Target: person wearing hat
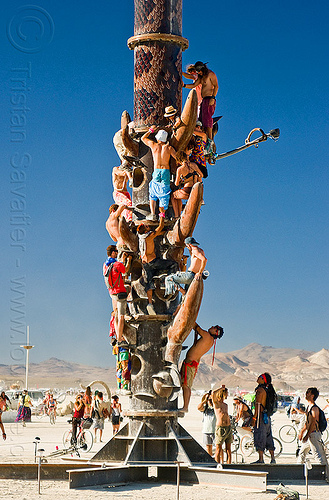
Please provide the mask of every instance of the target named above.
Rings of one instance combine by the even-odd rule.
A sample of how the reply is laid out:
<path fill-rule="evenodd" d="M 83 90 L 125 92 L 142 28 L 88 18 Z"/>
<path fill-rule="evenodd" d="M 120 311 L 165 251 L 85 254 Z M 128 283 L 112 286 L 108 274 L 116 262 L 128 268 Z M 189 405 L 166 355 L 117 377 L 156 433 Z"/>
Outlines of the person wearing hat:
<path fill-rule="evenodd" d="M 165 109 L 164 117 L 167 118 L 167 119 L 169 123 L 169 127 L 172 132 L 176 131 L 183 123 L 181 119 L 178 115 L 178 111 L 172 106 L 166 106 Z"/>
<path fill-rule="evenodd" d="M 191 84 L 183 84 L 183 87 L 190 89 L 196 88 L 197 86 L 201 84 L 201 90 L 202 102 L 201 102 L 199 118 L 204 128 L 208 138 L 212 140 L 213 138 L 213 121 L 212 117 L 215 111 L 216 105 L 216 97 L 218 90 L 218 83 L 216 74 L 207 67 L 206 63 L 198 61 L 193 65 L 198 75 L 198 79 Z"/>
<path fill-rule="evenodd" d="M 178 289 L 184 296 L 186 292 L 193 279 L 199 280 L 202 278 L 202 274 L 205 268 L 207 261 L 204 251 L 199 247 L 199 243 L 192 237 L 187 237 L 185 240 L 185 244 L 188 249 L 190 253 L 191 261 L 190 265 L 187 271 L 183 272 L 179 271 L 174 274 L 168 275 L 165 279 L 165 295 L 169 295 L 173 293 Z M 180 286 L 178 286 L 183 284 L 186 285 L 185 289 Z"/>
<path fill-rule="evenodd" d="M 183 393 L 183 408 L 179 411 L 187 412 L 190 400 L 192 387 L 194 379 L 197 373 L 198 367 L 202 356 L 208 352 L 213 346 L 216 339 L 220 339 L 224 333 L 223 328 L 217 325 L 210 327 L 207 331 L 202 329 L 196 322 L 194 327 L 195 337 L 192 347 L 187 351 L 185 360 L 183 361 L 180 372 L 181 378 L 181 382 Z"/>
<path fill-rule="evenodd" d="M 114 190 L 113 193 L 113 198 L 116 204 L 120 206 L 123 205 L 128 207 L 132 207 L 132 203 L 130 194 L 127 190 L 127 184 L 132 181 L 132 168 L 127 160 L 124 160 L 119 167 L 114 167 L 112 170 L 112 181 Z M 122 213 L 126 220 L 128 222 L 132 221 L 132 214 L 131 210 L 124 209 Z"/>
<path fill-rule="evenodd" d="M 151 214 L 146 218 L 154 221 L 158 220 L 155 214 L 157 200 L 159 200 L 159 218 L 165 218 L 165 212 L 169 205 L 171 191 L 170 184 L 170 169 L 169 164 L 171 156 L 176 159 L 176 150 L 167 142 L 168 134 L 165 130 L 160 129 L 155 136 L 157 143 L 148 138 L 150 134 L 155 132 L 155 127 L 150 127 L 148 131 L 140 138 L 151 150 L 153 158 L 154 168 L 152 179 L 149 185 L 149 193 Z"/>

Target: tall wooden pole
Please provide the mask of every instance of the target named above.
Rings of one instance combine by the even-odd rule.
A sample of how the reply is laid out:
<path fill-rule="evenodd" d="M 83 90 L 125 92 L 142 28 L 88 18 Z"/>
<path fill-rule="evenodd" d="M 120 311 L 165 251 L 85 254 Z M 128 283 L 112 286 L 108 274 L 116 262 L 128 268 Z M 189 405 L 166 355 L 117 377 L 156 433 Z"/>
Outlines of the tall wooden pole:
<path fill-rule="evenodd" d="M 153 124 L 162 126 L 165 122 L 163 116 L 165 107 L 171 105 L 180 111 L 182 103 L 181 99 L 182 51 L 188 47 L 188 40 L 182 37 L 182 0 L 135 0 L 134 35 L 128 41 L 128 47 L 134 50 L 134 122 L 137 130 L 145 128 Z"/>

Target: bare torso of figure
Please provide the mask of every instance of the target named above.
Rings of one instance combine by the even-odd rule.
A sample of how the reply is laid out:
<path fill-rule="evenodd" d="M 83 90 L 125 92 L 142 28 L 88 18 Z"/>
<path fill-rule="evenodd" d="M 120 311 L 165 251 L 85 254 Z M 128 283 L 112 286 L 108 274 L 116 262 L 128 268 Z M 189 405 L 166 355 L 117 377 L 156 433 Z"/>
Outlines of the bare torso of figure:
<path fill-rule="evenodd" d="M 112 179 L 114 190 L 119 191 L 127 191 L 127 184 L 129 179 L 128 176 L 127 172 L 122 170 L 118 167 L 114 167 L 112 171 Z"/>
<path fill-rule="evenodd" d="M 115 212 L 112 212 L 109 216 L 106 222 L 106 228 L 109 234 L 113 241 L 118 243 L 118 245 L 124 245 L 124 243 L 121 237 L 119 230 L 119 219 L 115 216 Z"/>
<path fill-rule="evenodd" d="M 201 90 L 201 94 L 203 98 L 207 96 L 213 96 L 214 94 L 215 83 L 213 79 L 217 81 L 216 76 L 214 72 L 210 70 L 209 73 L 201 78 L 201 83 L 202 87 Z"/>
<path fill-rule="evenodd" d="M 185 161 L 182 166 L 178 168 L 177 173 L 180 180 L 181 182 L 182 178 L 184 178 L 190 173 L 192 173 L 196 171 L 197 166 L 194 162 Z M 185 180 L 186 179 L 183 179 L 184 183 L 184 187 L 191 187 L 198 181 L 199 177 L 195 174 L 189 177 Z"/>
<path fill-rule="evenodd" d="M 195 273 L 196 274 L 198 273 L 202 265 L 202 263 L 200 259 L 201 255 L 205 256 L 204 252 L 201 248 L 193 246 L 191 252 L 190 250 L 191 256 L 191 262 L 189 267 L 188 270 Z"/>
<path fill-rule="evenodd" d="M 213 345 L 214 341 L 213 337 L 207 332 L 200 338 L 198 340 L 187 352 L 186 356 L 186 360 L 194 361 L 199 362 L 202 356 L 209 351 Z"/>
<path fill-rule="evenodd" d="M 171 154 L 171 151 L 174 149 L 169 144 L 159 143 L 153 143 L 152 148 L 153 157 L 154 163 L 154 169 L 169 169 L 169 162 Z"/>
<path fill-rule="evenodd" d="M 144 256 L 142 256 L 142 262 L 147 263 L 148 263 L 155 259 L 156 258 L 154 240 L 154 236 L 155 235 L 151 234 L 146 238 L 146 252 Z"/>
<path fill-rule="evenodd" d="M 214 404 L 214 409 L 216 417 L 216 425 L 219 426 L 229 426 L 230 424 L 230 418 L 228 412 L 228 405 L 223 402 L 219 401 L 215 403 Z"/>

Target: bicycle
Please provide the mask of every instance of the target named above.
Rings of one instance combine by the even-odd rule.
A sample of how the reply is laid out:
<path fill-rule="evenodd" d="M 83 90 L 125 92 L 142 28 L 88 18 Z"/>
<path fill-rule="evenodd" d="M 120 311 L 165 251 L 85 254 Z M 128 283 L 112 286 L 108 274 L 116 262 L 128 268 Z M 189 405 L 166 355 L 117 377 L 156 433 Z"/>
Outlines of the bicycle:
<path fill-rule="evenodd" d="M 279 437 L 283 443 L 293 443 L 297 438 L 299 433 L 298 424 L 294 421 L 292 421 L 292 424 L 286 424 L 281 427 L 279 431 Z M 329 440 L 328 428 L 322 434 L 322 439 L 324 443 L 327 443 Z"/>
<path fill-rule="evenodd" d="M 235 417 L 230 416 L 232 433 L 233 435 L 233 441 L 231 445 L 231 449 L 232 453 L 236 453 L 239 450 L 241 439 L 237 429 L 237 424 L 235 420 Z"/>
<path fill-rule="evenodd" d="M 254 444 L 254 440 L 252 432 L 251 435 L 245 434 L 241 439 L 240 443 L 240 447 L 241 451 L 244 456 L 249 456 L 256 452 L 256 450 Z M 274 445 L 275 445 L 274 456 L 276 458 L 282 453 L 283 447 L 281 441 L 277 438 L 273 437 Z M 265 450 L 264 453 L 266 457 L 271 457 L 271 456 L 268 450 Z"/>
<path fill-rule="evenodd" d="M 93 445 L 94 439 L 92 433 L 88 430 L 92 423 L 89 419 L 87 420 L 83 420 L 79 426 L 79 430 L 76 439 L 76 443 L 77 448 L 85 452 L 89 452 Z M 75 444 L 71 443 L 72 437 L 72 429 L 71 429 L 64 432 L 62 440 L 63 440 L 63 444 L 65 449 L 71 448 Z M 72 420 L 68 420 L 69 423 L 72 423 Z"/>

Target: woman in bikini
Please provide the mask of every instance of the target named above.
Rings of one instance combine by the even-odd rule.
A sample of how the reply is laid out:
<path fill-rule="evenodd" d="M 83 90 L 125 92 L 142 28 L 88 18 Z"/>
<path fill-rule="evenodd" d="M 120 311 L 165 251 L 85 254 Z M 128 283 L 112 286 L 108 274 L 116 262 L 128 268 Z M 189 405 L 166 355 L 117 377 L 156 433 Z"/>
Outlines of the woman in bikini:
<path fill-rule="evenodd" d="M 177 169 L 176 173 L 175 186 L 180 187 L 172 193 L 172 205 L 174 212 L 175 218 L 179 218 L 182 210 L 182 200 L 187 200 L 188 199 L 193 186 L 197 182 L 202 182 L 203 175 L 196 163 L 190 161 L 189 158 L 195 144 L 191 140 L 190 142 L 182 156 L 183 156 L 181 166 Z"/>

